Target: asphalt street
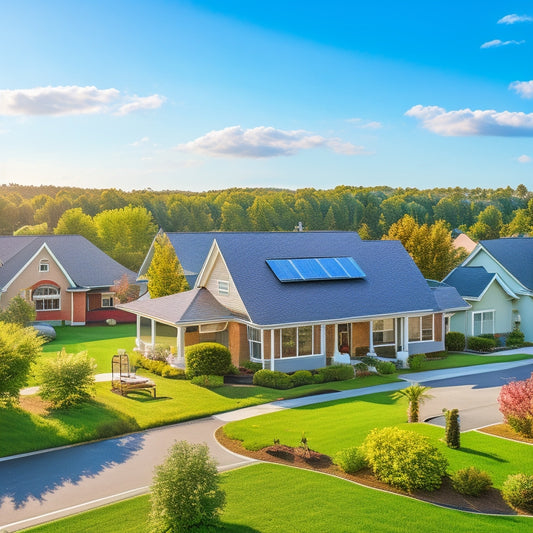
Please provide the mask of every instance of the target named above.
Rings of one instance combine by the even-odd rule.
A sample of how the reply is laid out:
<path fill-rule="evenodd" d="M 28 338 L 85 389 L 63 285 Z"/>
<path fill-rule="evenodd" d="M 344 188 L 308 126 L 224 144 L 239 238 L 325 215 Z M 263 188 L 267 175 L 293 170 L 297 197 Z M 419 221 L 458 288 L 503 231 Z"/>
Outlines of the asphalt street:
<path fill-rule="evenodd" d="M 251 463 L 250 459 L 236 455 L 222 448 L 213 437 L 216 429 L 228 421 L 246 418 L 279 410 L 341 398 L 353 397 L 381 391 L 397 390 L 406 386 L 405 382 L 283 401 L 221 414 L 213 417 L 141 432 L 118 438 L 0 460 L 0 530 L 13 531 L 147 492 L 152 479 L 154 467 L 162 462 L 170 445 L 177 440 L 207 443 L 221 470 L 234 468 Z M 529 361 L 491 365 L 405 375 L 405 379 L 431 385 L 434 398 L 422 406 L 421 415 L 423 419 L 440 415 L 443 407 L 460 409 L 462 431 L 502 421 L 496 401 L 501 385 L 511 380 L 528 378 L 533 371 L 533 361 Z"/>

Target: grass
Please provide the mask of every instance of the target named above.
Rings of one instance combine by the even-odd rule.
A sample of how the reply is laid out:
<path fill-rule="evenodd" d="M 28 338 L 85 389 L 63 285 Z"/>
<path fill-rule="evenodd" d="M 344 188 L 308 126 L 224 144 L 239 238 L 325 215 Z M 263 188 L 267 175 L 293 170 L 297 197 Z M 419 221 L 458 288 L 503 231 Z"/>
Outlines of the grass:
<path fill-rule="evenodd" d="M 280 439 L 282 444 L 297 446 L 304 432 L 311 448 L 322 453 L 332 456 L 339 450 L 360 444 L 371 430 L 376 427 L 398 426 L 428 436 L 448 459 L 450 472 L 472 465 L 489 472 L 496 487 L 500 487 L 507 476 L 513 473 L 533 471 L 533 454 L 530 446 L 475 432 L 466 432 L 461 435 L 461 447 L 458 451 L 448 448 L 442 441 L 445 429 L 424 424 L 406 424 L 406 399 L 392 400 L 391 393 L 377 393 L 357 398 L 282 411 L 227 424 L 224 429 L 229 438 L 240 439 L 246 449 L 258 449 L 272 444 L 274 438 Z"/>
<path fill-rule="evenodd" d="M 257 464 L 222 474 L 222 485 L 226 492 L 227 504 L 222 516 L 222 525 L 215 531 L 226 531 L 238 533 L 318 532 L 339 533 L 349 531 L 371 531 L 397 533 L 408 530 L 440 533 L 444 529 L 459 532 L 475 532 L 497 531 L 501 533 L 531 531 L 532 522 L 531 518 L 514 516 L 509 517 L 477 515 L 440 508 L 412 499 L 359 486 L 338 478 L 272 464 Z M 82 530 L 86 533 L 115 533 L 122 530 L 131 533 L 144 533 L 147 529 L 145 520 L 150 508 L 149 495 L 136 498 L 36 527 L 26 531 L 34 533 L 69 533 Z"/>

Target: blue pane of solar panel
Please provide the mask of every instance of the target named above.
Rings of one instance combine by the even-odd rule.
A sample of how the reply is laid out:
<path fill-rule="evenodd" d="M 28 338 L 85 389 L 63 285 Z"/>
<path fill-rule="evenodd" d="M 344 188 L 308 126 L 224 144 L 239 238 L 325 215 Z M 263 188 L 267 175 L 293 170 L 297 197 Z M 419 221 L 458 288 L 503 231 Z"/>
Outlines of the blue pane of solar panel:
<path fill-rule="evenodd" d="M 351 278 L 360 278 L 367 277 L 357 264 L 353 258 L 349 257 L 336 258 L 341 265 L 346 271 Z"/>
<path fill-rule="evenodd" d="M 302 276 L 304 280 L 317 280 L 326 279 L 329 277 L 327 273 L 320 265 L 317 259 L 311 258 L 310 259 L 306 258 L 307 259 L 293 259 L 292 263 L 298 271 Z"/>
<path fill-rule="evenodd" d="M 341 266 L 338 262 L 336 258 L 321 258 L 318 260 L 322 266 L 327 272 L 332 279 L 343 279 L 347 277 L 347 273 Z"/>
<path fill-rule="evenodd" d="M 302 278 L 293 266 L 289 260 L 285 259 L 278 260 L 268 260 L 266 261 L 276 276 L 280 281 L 301 281 Z"/>

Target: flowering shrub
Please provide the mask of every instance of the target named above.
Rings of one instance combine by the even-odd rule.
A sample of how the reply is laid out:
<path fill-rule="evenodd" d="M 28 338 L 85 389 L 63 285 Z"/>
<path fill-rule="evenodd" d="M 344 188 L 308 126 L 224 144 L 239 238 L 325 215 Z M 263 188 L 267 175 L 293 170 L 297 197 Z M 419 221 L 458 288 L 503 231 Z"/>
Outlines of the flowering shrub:
<path fill-rule="evenodd" d="M 528 380 L 510 382 L 501 388 L 498 400 L 500 406 L 499 410 L 504 416 L 505 420 L 513 430 L 528 437 L 533 437 L 533 372 L 531 376 Z"/>

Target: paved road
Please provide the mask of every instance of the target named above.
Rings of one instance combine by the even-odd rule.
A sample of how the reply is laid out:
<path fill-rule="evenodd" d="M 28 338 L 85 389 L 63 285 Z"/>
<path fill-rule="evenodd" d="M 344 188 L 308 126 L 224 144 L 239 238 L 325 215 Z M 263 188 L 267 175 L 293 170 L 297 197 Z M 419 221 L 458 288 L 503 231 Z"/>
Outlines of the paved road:
<path fill-rule="evenodd" d="M 376 387 L 284 401 L 235 411 L 204 419 L 147 431 L 120 438 L 82 445 L 0 461 L 0 530 L 13 531 L 146 492 L 151 482 L 154 466 L 162 462 L 167 450 L 174 441 L 206 442 L 222 470 L 251 463 L 250 459 L 233 454 L 220 447 L 213 436 L 216 429 L 228 421 L 339 398 L 353 397 L 373 392 L 395 390 L 405 387 L 405 383 L 394 383 Z M 461 430 L 500 421 L 500 415 L 495 404 L 499 386 L 506 380 L 517 378 L 524 379 L 533 372 L 533 361 L 506 364 L 512 367 L 502 372 L 502 365 L 488 365 L 474 369 L 472 374 L 461 377 L 457 374 L 471 371 L 467 369 L 421 373 L 416 374 L 417 380 L 432 386 L 436 398 L 423 406 L 422 417 L 439 415 L 443 407 L 461 409 Z M 405 375 L 406 379 L 413 379 L 414 375 Z M 484 373 L 494 367 L 496 371 Z"/>

